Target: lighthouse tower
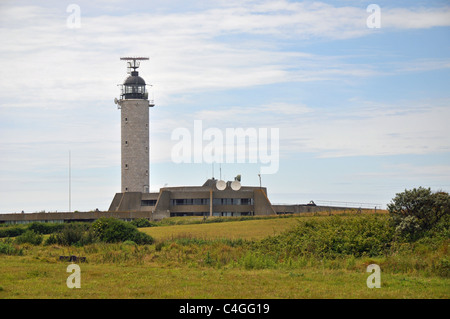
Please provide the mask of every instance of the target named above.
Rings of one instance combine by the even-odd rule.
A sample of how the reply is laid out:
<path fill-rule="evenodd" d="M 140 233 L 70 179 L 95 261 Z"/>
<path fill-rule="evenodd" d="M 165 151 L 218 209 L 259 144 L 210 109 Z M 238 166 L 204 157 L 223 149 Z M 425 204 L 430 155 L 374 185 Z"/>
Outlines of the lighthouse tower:
<path fill-rule="evenodd" d="M 140 61 L 149 59 L 144 57 L 123 57 L 119 59 L 127 61 L 129 76 L 123 81 L 120 99 L 114 99 L 121 112 L 121 193 L 132 192 L 149 193 L 149 154 L 150 150 L 149 139 L 149 108 L 154 106 L 153 101 L 148 99 L 148 93 L 144 79 L 140 77 L 137 70 L 140 65 Z"/>

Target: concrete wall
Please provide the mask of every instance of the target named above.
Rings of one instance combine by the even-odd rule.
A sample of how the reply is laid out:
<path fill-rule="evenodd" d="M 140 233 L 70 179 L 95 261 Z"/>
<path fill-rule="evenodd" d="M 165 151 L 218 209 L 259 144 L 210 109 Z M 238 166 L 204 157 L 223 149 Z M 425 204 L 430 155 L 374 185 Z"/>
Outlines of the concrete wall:
<path fill-rule="evenodd" d="M 154 220 L 160 219 L 159 218 L 158 216 L 163 216 L 170 217 L 169 206 L 170 208 L 170 192 L 165 190 L 160 190 L 160 193 L 156 204 L 154 208 L 153 219 Z"/>
<path fill-rule="evenodd" d="M 18 213 L 12 214 L 0 214 L 0 223 L 52 222 L 90 221 L 93 221 L 102 217 L 112 217 L 127 220 L 131 220 L 139 218 L 145 218 L 151 220 L 159 220 L 170 217 L 170 210 L 161 208 L 154 211 L 149 210 L 145 211 L 88 212 L 66 213 L 30 213 L 22 214 Z M 216 207 L 223 211 L 234 212 L 238 210 L 247 212 L 254 208 L 255 215 L 295 214 L 311 212 L 323 212 L 339 210 L 355 210 L 355 208 L 324 206 L 296 205 L 276 205 L 268 206 L 267 202 L 264 203 L 266 197 L 264 192 L 255 189 L 255 206 L 245 205 L 240 206 L 234 205 L 225 205 Z M 162 197 L 165 201 L 170 201 L 170 193 L 166 191 Z M 198 210 L 204 212 L 205 205 L 195 205 L 203 208 Z M 123 195 L 119 193 L 115 196 L 119 198 Z M 184 207 L 185 211 L 189 207 Z"/>
<path fill-rule="evenodd" d="M 257 188 L 255 189 L 254 190 L 254 214 L 257 215 L 272 215 L 276 214 L 276 213 L 271 204 L 266 194 L 266 190 Z"/>
<path fill-rule="evenodd" d="M 328 206 L 318 206 L 310 205 L 302 204 L 304 205 L 298 204 L 300 205 L 272 205 L 277 214 L 294 214 L 298 213 L 319 212 L 333 211 L 340 210 L 355 210 L 355 208 L 338 207 Z"/>
<path fill-rule="evenodd" d="M 127 211 L 141 211 L 141 205 L 142 193 L 136 192 L 127 192 L 125 193 L 117 193 L 114 198 L 112 202 L 108 211 L 124 212 Z"/>

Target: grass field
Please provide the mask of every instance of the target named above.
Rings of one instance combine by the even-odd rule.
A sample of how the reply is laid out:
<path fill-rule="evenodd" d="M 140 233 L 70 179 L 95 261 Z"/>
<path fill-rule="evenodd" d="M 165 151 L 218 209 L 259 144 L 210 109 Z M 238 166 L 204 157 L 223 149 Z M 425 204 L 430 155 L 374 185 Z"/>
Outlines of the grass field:
<path fill-rule="evenodd" d="M 214 223 L 190 223 L 185 220 L 184 224 L 144 228 L 139 229 L 154 237 L 156 242 L 151 245 L 136 245 L 128 243 L 104 244 L 100 243 L 77 247 L 51 246 L 22 244 L 18 247 L 22 253 L 18 255 L 0 255 L 0 298 L 203 298 L 283 298 L 432 298 L 447 299 L 450 295 L 450 278 L 433 271 L 438 263 L 447 260 L 447 242 L 429 246 L 422 244 L 411 250 L 398 249 L 395 254 L 376 257 L 365 256 L 336 258 L 290 257 L 281 254 L 274 257 L 259 246 L 286 234 L 300 224 L 317 220 L 330 220 L 328 216 L 297 216 L 287 218 L 283 217 Z M 87 263 L 79 263 L 81 271 L 81 289 L 69 289 L 65 283 L 70 274 L 66 271 L 69 262 L 59 261 L 59 255 L 74 255 L 87 257 Z M 369 263 L 378 263 L 381 268 L 381 288 L 368 288 L 366 282 L 369 275 L 365 270 Z"/>
<path fill-rule="evenodd" d="M 157 240 L 165 240 L 177 238 L 183 238 L 218 239 L 224 238 L 229 239 L 233 239 L 258 240 L 268 236 L 278 234 L 292 227 L 296 223 L 296 218 L 274 218 L 272 219 L 266 219 L 239 221 L 234 221 L 215 223 L 189 224 L 185 225 L 172 225 L 161 227 L 155 227 L 141 228 L 140 230 L 152 236 Z"/>

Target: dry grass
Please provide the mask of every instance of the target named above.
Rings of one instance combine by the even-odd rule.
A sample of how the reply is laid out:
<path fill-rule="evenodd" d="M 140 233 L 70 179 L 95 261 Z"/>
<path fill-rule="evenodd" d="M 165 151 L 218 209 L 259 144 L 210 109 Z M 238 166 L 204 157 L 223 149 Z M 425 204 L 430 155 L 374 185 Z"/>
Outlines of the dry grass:
<path fill-rule="evenodd" d="M 157 240 L 164 240 L 185 237 L 193 237 L 201 239 L 220 239 L 224 238 L 231 239 L 258 240 L 270 235 L 278 234 L 292 227 L 295 223 L 296 218 L 285 218 L 281 219 L 265 219 L 259 220 L 237 221 L 214 223 L 180 225 L 159 227 L 140 228 L 140 230 L 152 236 Z"/>
<path fill-rule="evenodd" d="M 299 219 L 310 218 L 321 216 L 349 214 L 349 211 L 332 211 L 330 212 L 304 213 L 299 215 L 277 216 L 267 216 L 267 218 L 241 221 L 233 221 L 233 216 L 228 219 L 232 221 L 213 223 L 201 223 L 189 224 L 189 221 L 198 222 L 202 217 L 182 217 L 177 219 L 181 223 L 186 222 L 186 224 L 158 227 L 139 228 L 140 230 L 150 235 L 158 241 L 185 237 L 189 238 L 210 239 L 232 239 L 259 240 L 270 235 L 275 235 L 283 232 L 296 225 Z M 363 211 L 363 214 L 374 214 L 373 210 Z M 386 211 L 377 210 L 377 213 L 386 213 Z"/>
<path fill-rule="evenodd" d="M 306 267 L 301 269 L 286 270 L 264 269 L 260 270 L 199 268 L 193 268 L 185 266 L 167 267 L 160 265 L 85 264 L 81 264 L 81 289 L 68 289 L 65 282 L 69 274 L 65 271 L 68 263 L 51 262 L 23 257 L 9 257 L 0 260 L 0 299 L 29 298 L 33 299 L 46 298 L 93 298 L 97 299 L 108 298 L 116 299 L 141 298 L 224 298 L 241 299 L 250 298 L 254 299 L 279 298 L 287 299 L 316 298 L 426 298 L 438 298 L 445 299 L 449 297 L 448 280 L 401 274 L 392 274 L 382 273 L 380 289 L 369 289 L 366 285 L 367 274 L 364 270 L 358 271 Z"/>

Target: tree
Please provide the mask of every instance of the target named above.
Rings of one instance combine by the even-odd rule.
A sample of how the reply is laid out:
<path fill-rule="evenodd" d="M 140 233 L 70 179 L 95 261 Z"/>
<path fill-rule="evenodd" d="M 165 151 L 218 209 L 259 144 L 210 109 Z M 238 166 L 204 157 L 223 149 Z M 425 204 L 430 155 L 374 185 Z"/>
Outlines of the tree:
<path fill-rule="evenodd" d="M 397 232 L 411 236 L 414 236 L 423 231 L 430 229 L 439 222 L 442 217 L 450 213 L 450 195 L 446 192 L 441 191 L 437 192 L 432 192 L 430 188 L 419 187 L 411 190 L 406 190 L 401 193 L 397 193 L 391 202 L 387 207 Z"/>

